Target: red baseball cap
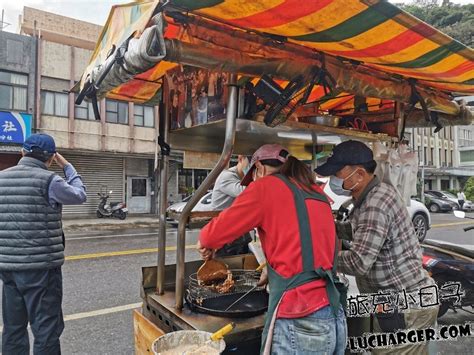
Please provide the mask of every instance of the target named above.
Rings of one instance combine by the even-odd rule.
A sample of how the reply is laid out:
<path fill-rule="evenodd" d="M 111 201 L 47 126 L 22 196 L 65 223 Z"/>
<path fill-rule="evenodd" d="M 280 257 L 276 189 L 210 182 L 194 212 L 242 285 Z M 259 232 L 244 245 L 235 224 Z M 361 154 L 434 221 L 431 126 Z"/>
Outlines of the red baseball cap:
<path fill-rule="evenodd" d="M 262 146 L 254 153 L 250 162 L 250 167 L 246 174 L 242 180 L 240 185 L 247 186 L 253 181 L 253 172 L 255 168 L 255 163 L 258 161 L 273 160 L 277 160 L 283 163 L 285 163 L 289 155 L 288 150 L 282 146 L 278 144 L 267 144 Z"/>

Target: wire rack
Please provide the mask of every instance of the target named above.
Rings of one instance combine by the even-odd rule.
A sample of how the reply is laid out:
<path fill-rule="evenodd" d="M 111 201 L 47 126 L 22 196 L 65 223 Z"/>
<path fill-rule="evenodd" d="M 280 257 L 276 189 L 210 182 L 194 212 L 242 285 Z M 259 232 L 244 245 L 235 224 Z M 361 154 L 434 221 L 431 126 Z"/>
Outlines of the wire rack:
<path fill-rule="evenodd" d="M 232 274 L 232 278 L 234 282 L 233 287 L 227 292 L 224 294 L 244 293 L 255 287 L 259 280 L 261 273 L 253 270 L 229 270 Z M 190 275 L 188 279 L 187 290 L 190 297 L 195 300 L 211 298 L 224 295 L 212 288 L 201 284 L 197 277 L 197 273 L 195 273 Z M 261 287 L 256 287 L 254 291 L 262 290 L 266 287 L 263 286 Z"/>

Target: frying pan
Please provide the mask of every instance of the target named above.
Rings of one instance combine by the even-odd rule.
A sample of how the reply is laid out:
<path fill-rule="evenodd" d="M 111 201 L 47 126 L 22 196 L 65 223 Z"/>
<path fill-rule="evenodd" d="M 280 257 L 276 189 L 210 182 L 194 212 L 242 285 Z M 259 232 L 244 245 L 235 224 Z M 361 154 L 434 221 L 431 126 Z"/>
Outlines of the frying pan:
<path fill-rule="evenodd" d="M 267 310 L 268 304 L 268 294 L 265 289 L 261 290 L 256 290 L 251 292 L 234 305 L 229 310 L 225 311 L 225 309 L 245 294 L 245 292 L 236 292 L 203 299 L 200 305 L 190 294 L 189 290 L 187 290 L 185 298 L 188 306 L 192 311 L 223 317 L 234 318 L 246 318 L 256 316 L 262 314 Z"/>

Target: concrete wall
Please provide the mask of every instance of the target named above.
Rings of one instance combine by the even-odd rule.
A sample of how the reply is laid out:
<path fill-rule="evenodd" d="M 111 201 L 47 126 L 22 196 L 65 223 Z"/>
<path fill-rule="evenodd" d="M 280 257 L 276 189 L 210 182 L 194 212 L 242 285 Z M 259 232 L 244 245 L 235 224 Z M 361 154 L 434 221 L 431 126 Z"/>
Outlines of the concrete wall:
<path fill-rule="evenodd" d="M 74 149 L 103 150 L 113 152 L 148 154 L 155 156 L 155 146 L 156 128 L 136 127 L 132 126 L 133 111 L 130 107 L 129 125 L 105 123 L 97 121 L 86 121 L 74 119 L 74 110 L 72 110 L 71 122 L 66 126 L 67 119 L 58 118 L 62 123 L 61 128 L 66 130 L 57 132 L 62 141 L 70 145 L 64 148 Z M 92 51 L 68 45 L 42 40 L 41 53 L 41 89 L 59 92 L 64 92 L 69 90 L 74 82 L 78 80 L 89 60 Z M 53 133 L 55 129 L 50 117 L 45 117 L 46 122 L 40 124 Z M 70 132 L 70 138 L 65 137 L 66 132 Z M 75 76 L 72 81 L 70 75 Z M 102 145 L 102 134 L 104 136 Z"/>
<path fill-rule="evenodd" d="M 134 137 L 133 135 L 134 143 L 133 152 L 155 154 L 155 138 L 156 133 L 154 128 L 134 127 Z"/>
<path fill-rule="evenodd" d="M 46 41 L 42 41 L 41 55 L 41 65 L 42 63 L 41 72 L 42 76 L 45 76 L 54 78 L 69 79 L 71 70 L 71 47 L 66 45 Z"/>
<path fill-rule="evenodd" d="M 80 47 L 88 49 L 93 49 L 102 29 L 102 26 L 71 18 L 36 9 L 24 6 L 23 15 L 21 26 L 22 33 L 31 35 L 41 33 L 42 38 L 59 43 L 71 44 Z"/>
<path fill-rule="evenodd" d="M 41 132 L 47 133 L 53 136 L 55 140 L 57 148 L 69 149 L 69 140 L 68 119 L 64 117 L 48 116 L 42 114 L 41 121 L 41 127 L 39 127 Z"/>
<path fill-rule="evenodd" d="M 101 150 L 101 123 L 97 121 L 75 120 L 74 145 L 76 149 L 90 150 L 99 151 Z"/>
<path fill-rule="evenodd" d="M 148 163 L 148 159 L 130 158 L 126 158 L 126 175 L 129 176 L 139 176 L 148 177 L 149 175 Z"/>
<path fill-rule="evenodd" d="M 34 38 L 2 31 L 0 31 L 0 70 L 10 71 L 29 75 L 28 76 L 28 92 L 27 113 L 34 114 L 35 102 L 35 79 L 36 51 L 36 41 Z"/>
<path fill-rule="evenodd" d="M 81 78 L 83 72 L 89 63 L 90 58 L 92 54 L 92 51 L 90 50 L 74 47 L 73 46 L 74 54 L 74 73 L 75 75 L 74 80 L 78 82 Z"/>

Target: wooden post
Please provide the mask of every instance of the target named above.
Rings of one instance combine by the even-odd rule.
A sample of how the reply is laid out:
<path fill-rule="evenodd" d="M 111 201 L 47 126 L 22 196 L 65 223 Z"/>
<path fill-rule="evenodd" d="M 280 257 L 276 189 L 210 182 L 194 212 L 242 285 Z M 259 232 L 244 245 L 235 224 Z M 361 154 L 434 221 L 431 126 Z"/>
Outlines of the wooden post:
<path fill-rule="evenodd" d="M 153 342 L 159 337 L 166 333 L 160 329 L 143 315 L 139 309 L 135 309 L 133 312 L 134 326 L 135 352 L 136 355 L 146 355 L 153 354 L 152 347 Z"/>

